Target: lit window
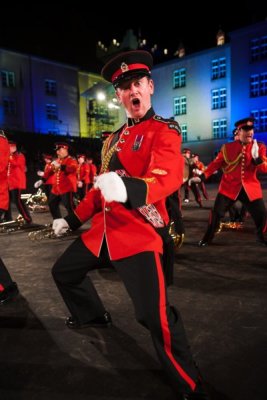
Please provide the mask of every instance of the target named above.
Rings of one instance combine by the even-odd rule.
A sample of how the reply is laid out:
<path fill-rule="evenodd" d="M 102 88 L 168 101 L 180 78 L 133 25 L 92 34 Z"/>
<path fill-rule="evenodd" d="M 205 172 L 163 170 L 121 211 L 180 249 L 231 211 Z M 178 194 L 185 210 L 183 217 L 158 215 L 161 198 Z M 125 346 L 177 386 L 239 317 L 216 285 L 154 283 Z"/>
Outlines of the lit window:
<path fill-rule="evenodd" d="M 55 80 L 47 79 L 45 81 L 45 91 L 46 95 L 52 95 L 56 96 L 57 94 L 57 82 Z"/>
<path fill-rule="evenodd" d="M 252 62 L 260 60 L 265 59 L 267 58 L 267 36 L 261 36 L 263 37 L 252 39 L 250 42 L 250 58 Z"/>
<path fill-rule="evenodd" d="M 15 74 L 14 72 L 6 71 L 1 71 L 1 73 L 2 87 L 6 87 L 13 88 L 15 87 Z"/>
<path fill-rule="evenodd" d="M 187 134 L 187 126 L 186 124 L 182 124 L 181 126 L 182 136 L 182 140 L 183 142 L 187 142 L 188 139 Z"/>
<path fill-rule="evenodd" d="M 226 138 L 227 136 L 227 121 L 224 117 L 223 119 L 217 119 L 212 121 L 212 126 L 213 138 L 216 139 Z"/>
<path fill-rule="evenodd" d="M 17 107 L 16 100 L 13 98 L 9 98 L 5 97 L 4 99 L 3 97 L 3 107 L 4 115 L 9 116 L 13 116 L 17 114 Z"/>
<path fill-rule="evenodd" d="M 186 72 L 185 68 L 184 68 L 174 71 L 173 76 L 173 88 L 178 88 L 186 86 Z"/>
<path fill-rule="evenodd" d="M 186 114 L 187 110 L 187 101 L 185 96 L 182 96 L 174 98 L 174 115 L 181 115 Z"/>
<path fill-rule="evenodd" d="M 46 113 L 47 119 L 52 120 L 58 120 L 58 112 L 57 105 L 55 104 L 46 104 Z"/>
<path fill-rule="evenodd" d="M 267 109 L 263 109 L 259 110 L 255 110 L 251 111 L 251 117 L 252 115 L 255 119 L 254 124 L 254 131 L 257 132 L 266 132 L 267 130 Z"/>
<path fill-rule="evenodd" d="M 212 90 L 212 109 L 215 109 L 226 108 L 227 105 L 227 101 L 226 88 L 219 88 L 221 89 L 216 89 Z"/>
<path fill-rule="evenodd" d="M 212 80 L 218 79 L 221 78 L 226 77 L 226 58 L 224 57 L 221 58 L 212 60 Z"/>

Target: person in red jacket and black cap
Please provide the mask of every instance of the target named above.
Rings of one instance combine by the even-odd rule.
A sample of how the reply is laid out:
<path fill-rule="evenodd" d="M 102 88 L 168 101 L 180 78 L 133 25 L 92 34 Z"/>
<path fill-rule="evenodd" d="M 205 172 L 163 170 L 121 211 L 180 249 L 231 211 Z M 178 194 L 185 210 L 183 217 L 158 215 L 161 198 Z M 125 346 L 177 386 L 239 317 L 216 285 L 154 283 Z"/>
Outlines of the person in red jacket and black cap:
<path fill-rule="evenodd" d="M 222 169 L 223 173 L 215 203 L 210 215 L 209 220 L 208 227 L 203 239 L 199 242 L 199 246 L 205 246 L 211 243 L 215 233 L 219 228 L 220 221 L 224 216 L 227 210 L 238 200 L 244 205 L 253 219 L 256 226 L 256 240 L 259 245 L 267 246 L 267 241 L 264 235 L 267 229 L 267 218 L 265 205 L 263 199 L 261 186 L 256 173 L 266 173 L 267 169 L 266 146 L 262 143 L 257 143 L 257 139 L 253 139 L 254 133 L 254 118 L 248 117 L 237 121 L 235 124 L 236 132 L 238 135 L 238 140 L 224 144 L 221 149 L 215 160 L 210 163 L 204 173 L 198 178 L 192 178 L 204 180 L 208 178 L 217 170 Z"/>
<path fill-rule="evenodd" d="M 64 219 L 54 220 L 53 227 L 56 234 L 62 234 L 67 228 L 75 229 L 90 219 L 90 229 L 83 233 L 65 252 L 57 261 L 52 270 L 53 276 L 61 294 L 71 314 L 66 320 L 66 325 L 70 328 L 97 327 L 106 327 L 111 324 L 111 320 L 87 272 L 105 265 L 111 265 L 117 271 L 130 295 L 134 305 L 137 321 L 150 331 L 156 351 L 164 369 L 173 385 L 178 400 L 201 400 L 208 399 L 201 386 L 198 370 L 191 355 L 180 314 L 177 309 L 169 304 L 164 273 L 164 239 L 173 240 L 168 233 L 170 220 L 166 205 L 166 198 L 180 188 L 183 181 L 183 160 L 181 152 L 181 129 L 176 121 L 163 118 L 155 114 L 151 104 L 151 97 L 154 91 L 154 85 L 151 75 L 153 60 L 151 54 L 145 51 L 137 50 L 119 54 L 108 62 L 102 70 L 102 76 L 114 85 L 118 101 L 126 110 L 127 120 L 119 130 L 108 137 L 103 146 L 101 169 L 93 187 L 79 204 L 73 213 Z"/>
<path fill-rule="evenodd" d="M 49 208 L 53 219 L 61 218 L 60 203 L 62 202 L 68 213 L 73 211 L 74 207 L 73 197 L 75 192 L 77 191 L 77 179 L 76 172 L 78 164 L 76 160 L 72 157 L 69 154 L 70 145 L 65 142 L 55 142 L 55 148 L 57 155 L 57 159 L 51 162 L 50 166 L 45 170 L 42 179 L 46 182 L 53 176 L 52 182 L 52 186 L 48 201 Z"/>
<path fill-rule="evenodd" d="M 24 154 L 17 150 L 17 143 L 13 141 L 9 141 L 10 152 L 8 168 L 8 179 L 9 195 L 10 199 L 9 206 L 8 210 L 6 211 L 4 219 L 7 221 L 12 221 L 12 217 L 11 202 L 13 201 L 16 205 L 18 211 L 22 216 L 27 224 L 31 224 L 32 219 L 28 208 L 21 198 L 21 194 L 22 190 L 26 189 L 26 162 Z"/>
<path fill-rule="evenodd" d="M 10 153 L 9 144 L 7 139 L 3 130 L 0 130 L 0 217 L 8 208 L 9 204 L 8 181 L 8 166 Z M 13 298 L 18 294 L 18 290 L 16 282 L 13 281 L 2 259 L 0 257 L 0 306 L 6 303 Z"/>

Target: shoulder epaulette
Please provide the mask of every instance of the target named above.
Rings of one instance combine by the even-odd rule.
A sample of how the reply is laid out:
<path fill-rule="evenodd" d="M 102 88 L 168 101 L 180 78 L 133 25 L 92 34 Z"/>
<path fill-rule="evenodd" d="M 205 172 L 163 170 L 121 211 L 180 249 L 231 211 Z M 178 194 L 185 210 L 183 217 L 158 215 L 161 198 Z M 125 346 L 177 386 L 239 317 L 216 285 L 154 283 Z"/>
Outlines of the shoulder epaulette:
<path fill-rule="evenodd" d="M 179 124 L 176 120 L 164 118 L 158 115 L 154 115 L 153 119 L 157 120 L 156 121 L 164 123 L 168 125 L 168 128 L 176 130 L 179 133 L 177 134 L 181 134 L 181 129 Z"/>

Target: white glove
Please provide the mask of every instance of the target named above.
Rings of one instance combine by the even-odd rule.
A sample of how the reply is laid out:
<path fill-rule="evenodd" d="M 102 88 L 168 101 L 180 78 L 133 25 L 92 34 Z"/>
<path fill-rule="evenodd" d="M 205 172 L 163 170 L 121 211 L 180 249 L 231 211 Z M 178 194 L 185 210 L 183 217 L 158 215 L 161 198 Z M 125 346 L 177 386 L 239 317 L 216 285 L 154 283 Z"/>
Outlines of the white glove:
<path fill-rule="evenodd" d="M 84 187 L 83 186 L 83 182 L 82 181 L 78 181 L 77 186 L 80 188 Z"/>
<path fill-rule="evenodd" d="M 195 173 L 197 175 L 201 175 L 203 172 L 200 170 L 196 168 L 193 169 L 193 173 Z"/>
<path fill-rule="evenodd" d="M 66 233 L 69 228 L 69 226 L 67 222 L 64 218 L 58 218 L 53 221 L 52 229 L 53 229 L 56 236 L 61 236 L 65 233 Z"/>
<path fill-rule="evenodd" d="M 55 168 L 59 168 L 60 167 L 60 163 L 59 163 L 55 160 L 51 162 L 51 166 L 52 164 Z"/>
<path fill-rule="evenodd" d="M 41 177 L 45 176 L 44 175 L 44 171 L 37 171 L 37 175 Z"/>
<path fill-rule="evenodd" d="M 43 184 L 43 180 L 39 180 L 34 183 L 34 188 L 38 188 Z"/>
<path fill-rule="evenodd" d="M 257 159 L 259 156 L 259 147 L 257 143 L 257 139 L 255 139 L 254 138 L 253 143 L 251 150 L 251 154 L 253 159 Z"/>
<path fill-rule="evenodd" d="M 110 172 L 99 175 L 96 179 L 94 184 L 94 188 L 99 188 L 104 198 L 107 202 L 117 201 L 118 202 L 125 203 L 127 200 L 127 191 L 122 179 L 114 172 Z"/>
<path fill-rule="evenodd" d="M 191 186 L 192 182 L 195 183 L 200 183 L 201 181 L 202 180 L 198 177 L 194 177 L 190 179 L 189 178 L 188 185 Z"/>

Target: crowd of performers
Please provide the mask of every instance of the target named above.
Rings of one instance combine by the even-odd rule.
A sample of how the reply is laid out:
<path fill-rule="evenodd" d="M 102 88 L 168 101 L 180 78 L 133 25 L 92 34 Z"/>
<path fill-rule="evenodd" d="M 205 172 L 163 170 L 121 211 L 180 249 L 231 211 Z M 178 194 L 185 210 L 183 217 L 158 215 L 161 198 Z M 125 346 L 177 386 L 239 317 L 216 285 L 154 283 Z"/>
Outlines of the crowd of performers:
<path fill-rule="evenodd" d="M 261 185 L 255 173 L 260 172 L 267 173 L 265 145 L 256 143 L 257 147 L 253 159 L 252 152 L 253 144 L 248 145 L 251 138 L 251 126 L 253 129 L 253 119 L 246 118 L 237 122 L 233 132 L 234 140 L 224 145 L 215 160 L 206 167 L 201 161 L 198 154 L 192 153 L 189 148 L 184 148 L 182 152 L 184 159 L 184 177 L 182 186 L 167 199 L 167 205 L 171 223 L 170 235 L 176 240 L 176 247 L 181 247 L 185 237 L 185 228 L 182 211 L 183 204 L 189 204 L 191 191 L 198 207 L 203 208 L 203 199 L 208 200 L 209 198 L 205 183 L 208 177 L 217 172 L 222 168 L 223 172 L 218 194 L 213 208 L 210 212 L 207 230 L 203 238 L 199 243 L 201 247 L 210 244 L 216 232 L 220 231 L 226 212 L 229 212 L 229 227 L 240 229 L 247 215 L 251 214 L 256 226 L 256 237 L 258 244 L 267 245 L 264 235 L 266 231 L 266 210 L 262 195 Z M 68 214 L 72 212 L 77 204 L 92 187 L 98 172 L 92 158 L 87 158 L 86 154 L 79 154 L 75 157 L 70 155 L 70 145 L 65 142 L 56 142 L 54 150 L 54 154 L 42 153 L 42 160 L 43 168 L 35 172 L 39 178 L 34 185 L 36 189 L 41 187 L 46 197 L 48 206 L 53 220 L 61 217 L 60 203 L 64 206 Z M 21 195 L 26 188 L 26 176 L 27 168 L 24 154 L 19 151 L 15 142 L 6 138 L 4 131 L 0 131 L 0 161 L 1 165 L 0 174 L 0 223 L 13 221 L 12 210 L 12 203 L 16 204 L 17 211 L 27 225 L 32 223 L 32 215 Z M 12 280 L 2 260 L 0 258 L 0 300 L 2 292 L 3 302 L 8 298 L 18 293 L 17 285 Z M 233 184 L 233 175 L 239 174 L 239 183 Z M 5 290 L 6 286 L 8 290 L 8 297 Z M 238 200 L 242 205 L 237 206 Z"/>

